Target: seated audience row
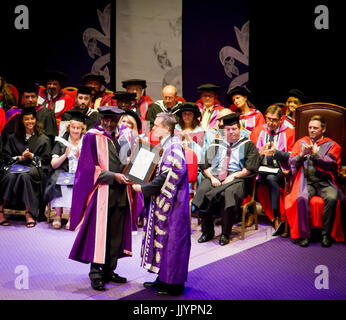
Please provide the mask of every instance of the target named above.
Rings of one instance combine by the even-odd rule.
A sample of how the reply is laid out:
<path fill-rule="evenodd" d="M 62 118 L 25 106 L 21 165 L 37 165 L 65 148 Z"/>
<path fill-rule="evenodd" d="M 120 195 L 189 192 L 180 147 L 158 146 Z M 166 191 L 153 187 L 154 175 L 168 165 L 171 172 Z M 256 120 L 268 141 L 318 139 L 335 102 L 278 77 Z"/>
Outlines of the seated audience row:
<path fill-rule="evenodd" d="M 0 109 L 1 131 L 5 169 L 0 190 L 0 225 L 9 225 L 2 211 L 5 205 L 25 204 L 27 227 L 34 227 L 37 220 L 44 219 L 44 204 L 49 203 L 57 214 L 53 222 L 53 228 L 60 228 L 62 209 L 71 207 L 73 181 L 85 132 L 100 124 L 99 108 L 105 105 L 114 105 L 126 111 L 119 123 L 114 137 L 119 145 L 119 154 L 122 162 L 126 163 L 139 137 L 155 145 L 159 143 L 151 133 L 157 114 L 164 112 L 173 113 L 177 120 L 175 133 L 180 137 L 184 150 L 190 149 L 196 154 L 199 165 L 196 196 L 191 203 L 198 209 L 202 222 L 202 235 L 198 242 L 206 242 L 214 237 L 212 210 L 215 198 L 221 205 L 222 234 L 219 241 L 222 246 L 229 242 L 232 226 L 238 219 L 240 206 L 252 185 L 252 178 L 257 177 L 256 189 L 257 199 L 276 230 L 275 234 L 282 233 L 283 223 L 287 216 L 293 238 L 300 232 L 292 233 L 292 228 L 299 229 L 288 216 L 294 214 L 288 210 L 288 198 L 293 204 L 298 198 L 292 198 L 292 192 L 287 196 L 285 187 L 289 178 L 294 179 L 296 170 L 292 170 L 292 163 L 301 164 L 303 160 L 293 161 L 295 108 L 306 101 L 302 92 L 296 89 L 291 90 L 285 106 L 278 103 L 270 106 L 263 115 L 250 101 L 251 93 L 246 87 L 235 87 L 227 93 L 232 105 L 228 108 L 223 107 L 217 98 L 221 88 L 213 84 L 203 84 L 196 89 L 202 97 L 196 103 L 188 102 L 178 96 L 176 88 L 170 85 L 163 88 L 161 100 L 153 102 L 146 92 L 146 80 L 136 79 L 123 81 L 123 88 L 127 91 L 106 92 L 103 76 L 92 74 L 83 76 L 83 86 L 74 91 L 75 98 L 63 91 L 64 74 L 47 72 L 45 88 L 35 84 L 27 84 L 21 88 L 20 104 Z M 330 246 L 331 231 L 337 198 L 330 190 L 320 192 L 325 186 L 324 177 L 311 178 L 308 174 L 309 198 L 314 194 L 321 195 L 326 204 L 322 246 Z M 304 160 L 306 155 L 313 172 L 316 164 L 323 166 L 324 161 L 331 162 L 329 148 L 323 156 L 319 148 L 305 148 L 300 153 Z M 132 213 L 134 228 L 138 218 L 143 215 L 145 208 L 144 199 L 128 188 L 132 204 Z M 316 130 L 309 129 L 309 143 L 324 141 L 325 124 L 322 119 L 311 119 Z M 305 232 L 301 246 L 308 246 L 309 234 Z M 250 212 L 246 224 L 249 228 L 253 223 L 253 216 Z M 319 129 L 322 134 L 316 138 L 311 135 Z M 226 177 L 220 178 L 220 172 L 226 170 Z M 339 150 L 332 156 L 337 159 Z M 328 193 L 328 198 L 322 196 Z"/>

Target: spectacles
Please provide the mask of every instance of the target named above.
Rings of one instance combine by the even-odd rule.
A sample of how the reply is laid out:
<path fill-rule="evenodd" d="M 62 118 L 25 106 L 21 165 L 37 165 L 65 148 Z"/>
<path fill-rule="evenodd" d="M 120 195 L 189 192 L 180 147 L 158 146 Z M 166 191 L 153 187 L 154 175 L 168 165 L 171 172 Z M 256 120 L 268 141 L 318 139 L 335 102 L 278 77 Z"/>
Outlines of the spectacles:
<path fill-rule="evenodd" d="M 278 122 L 281 120 L 279 119 L 266 117 L 267 121 L 270 122 Z"/>

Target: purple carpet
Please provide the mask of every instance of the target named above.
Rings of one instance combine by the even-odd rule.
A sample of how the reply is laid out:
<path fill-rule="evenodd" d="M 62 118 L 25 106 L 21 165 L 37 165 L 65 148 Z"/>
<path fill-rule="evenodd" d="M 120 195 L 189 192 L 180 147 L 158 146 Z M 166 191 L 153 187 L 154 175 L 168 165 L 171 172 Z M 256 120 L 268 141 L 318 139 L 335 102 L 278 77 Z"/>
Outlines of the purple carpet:
<path fill-rule="evenodd" d="M 189 273 L 185 294 L 179 297 L 160 298 L 149 288 L 123 298 L 123 300 L 150 300 L 157 299 L 202 300 L 346 300 L 346 279 L 345 270 L 346 264 L 345 243 L 336 243 L 330 248 L 322 248 L 319 242 L 314 242 L 307 248 L 302 248 L 287 239 L 278 238 L 195 270 Z M 325 286 L 319 289 L 321 285 Z"/>

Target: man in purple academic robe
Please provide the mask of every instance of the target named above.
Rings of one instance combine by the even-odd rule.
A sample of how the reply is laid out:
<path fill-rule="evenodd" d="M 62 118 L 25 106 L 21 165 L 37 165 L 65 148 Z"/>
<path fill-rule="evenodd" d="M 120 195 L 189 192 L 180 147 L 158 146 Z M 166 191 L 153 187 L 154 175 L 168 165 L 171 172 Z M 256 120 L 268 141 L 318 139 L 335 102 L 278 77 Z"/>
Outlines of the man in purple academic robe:
<path fill-rule="evenodd" d="M 144 237 L 141 250 L 142 266 L 150 272 L 158 273 L 158 277 L 155 282 L 145 282 L 143 287 L 156 289 L 158 295 L 179 295 L 184 293 L 184 284 L 187 280 L 188 268 L 191 244 L 191 233 L 189 207 L 189 186 L 185 155 L 180 139 L 173 135 L 176 121 L 174 115 L 167 113 L 159 113 L 155 119 L 153 128 L 155 136 L 160 139 L 160 145 L 164 150 L 155 172 L 155 176 L 152 181 L 145 185 L 133 185 L 133 189 L 137 192 L 142 192 L 145 197 L 151 196 L 148 214 L 144 219 Z"/>
<path fill-rule="evenodd" d="M 119 158 L 119 143 L 114 137 L 116 126 L 123 111 L 111 106 L 105 106 L 98 109 L 101 116 L 101 125 L 89 130 L 84 136 L 80 157 L 75 177 L 70 218 L 70 230 L 80 228 L 71 252 L 69 258 L 84 263 L 91 263 L 89 276 L 92 288 L 101 291 L 105 290 L 105 282 L 125 283 L 126 279 L 114 273 L 118 258 L 131 256 L 131 219 L 128 202 L 126 185 L 129 181 L 122 173 L 124 165 Z"/>

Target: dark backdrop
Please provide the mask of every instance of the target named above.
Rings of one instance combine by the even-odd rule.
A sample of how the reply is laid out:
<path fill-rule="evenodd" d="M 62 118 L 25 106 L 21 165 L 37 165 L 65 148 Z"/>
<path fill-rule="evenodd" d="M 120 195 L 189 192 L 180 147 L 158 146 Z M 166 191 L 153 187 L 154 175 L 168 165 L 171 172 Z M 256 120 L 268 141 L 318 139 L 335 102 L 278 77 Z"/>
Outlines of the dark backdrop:
<path fill-rule="evenodd" d="M 253 99 L 256 106 L 263 111 L 271 103 L 285 100 L 288 90 L 292 88 L 299 88 L 304 92 L 310 102 L 329 102 L 346 106 L 346 101 L 344 91 L 344 77 L 346 69 L 345 61 L 346 51 L 344 41 L 344 18 L 343 1 L 302 1 L 292 0 L 271 2 L 261 1 L 251 1 L 250 8 L 250 88 L 253 93 Z M 329 30 L 317 30 L 314 23 L 317 16 L 314 12 L 317 5 L 326 5 L 329 10 Z"/>
<path fill-rule="evenodd" d="M 94 28 L 102 33 L 97 14 L 97 9 L 103 10 L 105 6 L 113 1 L 107 0 L 100 0 L 93 2 L 60 0 L 55 1 L 1 0 L 0 5 L 0 22 L 2 43 L 1 47 L 0 72 L 8 82 L 18 85 L 26 79 L 33 79 L 40 80 L 43 72 L 47 70 L 58 70 L 64 72 L 68 75 L 68 85 L 79 86 L 82 75 L 89 72 L 95 60 L 88 55 L 87 49 L 83 42 L 82 37 L 84 30 L 88 28 Z M 29 30 L 17 30 L 14 26 L 15 17 L 19 16 L 13 12 L 17 5 L 26 5 L 29 9 Z M 99 43 L 101 51 L 115 52 Z"/>
<path fill-rule="evenodd" d="M 198 98 L 196 87 L 203 83 L 210 82 L 220 85 L 223 91 L 221 98 L 223 103 L 229 81 L 217 56 L 220 48 L 235 40 L 233 25 L 240 27 L 250 16 L 249 88 L 253 93 L 252 99 L 257 108 L 263 111 L 270 103 L 285 100 L 287 91 L 291 88 L 299 88 L 307 95 L 310 101 L 325 101 L 346 106 L 344 91 L 345 62 L 346 52 L 344 48 L 344 13 L 342 1 L 266 1 L 216 0 L 212 1 L 200 0 L 183 0 L 183 74 L 184 96 L 193 100 Z M 48 2 L 21 0 L 2 0 L 0 4 L 0 17 L 1 47 L 0 72 L 7 80 L 15 85 L 27 78 L 37 78 L 45 69 L 60 69 L 68 74 L 68 82 L 72 85 L 78 85 L 82 75 L 90 70 L 94 60 L 90 58 L 82 41 L 82 33 L 88 26 L 100 30 L 96 9 L 102 9 L 111 1 L 114 6 L 115 1 L 105 0 L 94 2 L 87 2 L 60 0 L 59 2 Z M 27 5 L 30 10 L 30 30 L 15 30 L 14 25 L 14 7 L 21 4 Z M 316 16 L 314 12 L 316 5 L 325 4 L 329 9 L 329 30 L 316 30 L 314 24 Z M 113 55 L 111 77 L 115 76 L 115 60 Z M 110 53 L 115 53 L 114 42 Z M 109 88 L 113 88 L 114 78 Z"/>

